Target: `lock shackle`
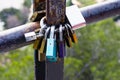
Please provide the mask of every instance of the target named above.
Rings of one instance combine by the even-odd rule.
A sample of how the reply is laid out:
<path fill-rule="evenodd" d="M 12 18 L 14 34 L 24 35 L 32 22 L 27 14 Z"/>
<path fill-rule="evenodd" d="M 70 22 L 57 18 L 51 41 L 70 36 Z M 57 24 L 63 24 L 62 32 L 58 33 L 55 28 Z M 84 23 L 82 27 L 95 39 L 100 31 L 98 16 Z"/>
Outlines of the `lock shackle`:
<path fill-rule="evenodd" d="M 45 35 L 45 39 L 46 41 L 50 28 L 49 26 L 46 30 Z"/>
<path fill-rule="evenodd" d="M 60 38 L 59 36 L 61 42 L 62 40 L 63 42 L 63 29 L 61 24 L 59 28 L 59 32 Z"/>
<path fill-rule="evenodd" d="M 71 24 L 65 24 L 67 25 L 69 30 L 70 30 L 71 33 L 74 33 L 74 31 L 73 31 L 71 26 L 69 25 Z"/>
<path fill-rule="evenodd" d="M 47 26 L 45 22 L 46 18 L 47 17 L 43 17 L 40 21 L 40 25 L 41 29 L 43 29 L 47 28 Z"/>
<path fill-rule="evenodd" d="M 70 35 L 69 34 L 68 27 L 65 23 L 65 28 L 68 38 Z"/>
<path fill-rule="evenodd" d="M 50 37 L 50 38 L 54 38 L 55 26 L 51 26 Z"/>

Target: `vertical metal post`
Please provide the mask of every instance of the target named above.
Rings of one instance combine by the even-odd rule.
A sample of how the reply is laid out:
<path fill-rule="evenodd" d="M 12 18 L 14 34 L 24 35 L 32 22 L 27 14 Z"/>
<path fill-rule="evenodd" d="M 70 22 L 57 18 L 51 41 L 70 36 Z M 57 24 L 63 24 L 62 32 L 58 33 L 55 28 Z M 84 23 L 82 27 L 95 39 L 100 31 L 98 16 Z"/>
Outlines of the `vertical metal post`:
<path fill-rule="evenodd" d="M 65 19 L 65 14 L 66 4 L 66 0 L 46 0 L 46 14 L 47 24 L 50 25 L 58 25 L 64 23 Z M 64 59 L 61 59 L 61 60 L 55 63 L 51 62 L 46 62 L 46 80 L 63 80 L 63 76 L 64 72 L 63 74 L 64 64 Z"/>
<path fill-rule="evenodd" d="M 43 61 L 44 62 L 39 62 L 38 59 L 38 50 L 36 50 L 34 51 L 35 65 L 35 80 L 63 80 L 63 73 L 64 63 L 64 59 L 62 59 L 59 61 L 55 63 L 51 62 Z M 46 0 L 47 4 L 46 2 L 46 14 L 47 24 L 50 25 L 58 25 L 64 23 L 65 19 L 65 12 L 66 4 L 66 0 Z M 41 5 L 39 4 L 45 0 L 33 0 L 33 11 L 36 12 L 34 11 L 39 11 L 40 9 L 38 5 Z"/>
<path fill-rule="evenodd" d="M 65 17 L 66 1 L 67 0 L 47 0 L 46 3 L 47 3 L 46 8 L 46 12 L 47 24 L 52 25 L 57 25 L 61 23 L 64 23 Z"/>

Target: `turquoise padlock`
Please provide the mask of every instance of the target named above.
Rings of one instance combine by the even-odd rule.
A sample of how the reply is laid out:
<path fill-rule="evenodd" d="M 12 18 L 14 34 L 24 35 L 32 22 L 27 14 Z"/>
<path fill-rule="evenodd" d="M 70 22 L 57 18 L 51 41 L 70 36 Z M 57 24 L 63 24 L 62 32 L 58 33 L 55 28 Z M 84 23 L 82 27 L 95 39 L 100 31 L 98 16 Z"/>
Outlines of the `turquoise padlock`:
<path fill-rule="evenodd" d="M 46 57 L 47 61 L 54 62 L 58 61 L 57 60 L 57 53 L 56 46 L 57 48 L 56 42 L 55 35 L 54 37 L 55 26 L 51 26 L 50 36 L 51 37 L 47 39 L 47 44 L 46 53 Z"/>

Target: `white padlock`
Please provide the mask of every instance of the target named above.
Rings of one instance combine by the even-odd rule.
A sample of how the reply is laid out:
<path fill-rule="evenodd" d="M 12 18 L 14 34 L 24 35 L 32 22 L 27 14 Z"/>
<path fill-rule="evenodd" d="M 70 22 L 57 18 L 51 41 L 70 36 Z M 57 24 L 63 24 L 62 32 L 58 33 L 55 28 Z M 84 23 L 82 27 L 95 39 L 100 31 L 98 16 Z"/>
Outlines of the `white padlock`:
<path fill-rule="evenodd" d="M 24 35 L 27 42 L 32 41 L 37 39 L 36 33 L 34 32 L 28 32 L 30 33 L 25 33 Z"/>
<path fill-rule="evenodd" d="M 83 27 L 86 26 L 86 22 L 78 7 L 76 6 L 78 5 L 71 5 L 73 6 L 66 7 L 66 15 L 70 24 L 71 24 L 73 30 L 75 30 Z"/>

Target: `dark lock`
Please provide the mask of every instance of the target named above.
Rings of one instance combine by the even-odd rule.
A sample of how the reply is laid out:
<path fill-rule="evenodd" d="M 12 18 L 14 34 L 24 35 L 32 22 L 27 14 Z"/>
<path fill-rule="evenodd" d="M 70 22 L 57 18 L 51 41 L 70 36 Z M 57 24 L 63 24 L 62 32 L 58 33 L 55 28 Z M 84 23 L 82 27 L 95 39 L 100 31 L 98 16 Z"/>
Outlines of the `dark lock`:
<path fill-rule="evenodd" d="M 65 42 L 63 38 L 63 29 L 62 25 L 60 25 L 59 30 L 59 36 L 58 49 L 58 54 L 59 58 L 64 58 L 64 57 L 66 53 Z"/>
<path fill-rule="evenodd" d="M 72 47 L 72 41 L 70 35 L 69 34 L 68 27 L 65 23 L 65 29 L 64 27 L 65 31 L 64 29 L 64 35 L 65 41 L 68 47 Z"/>
<path fill-rule="evenodd" d="M 69 34 L 73 43 L 77 43 L 78 41 L 77 37 L 74 31 L 73 29 L 72 31 L 72 26 L 71 28 L 70 24 L 66 24 L 68 27 Z"/>

